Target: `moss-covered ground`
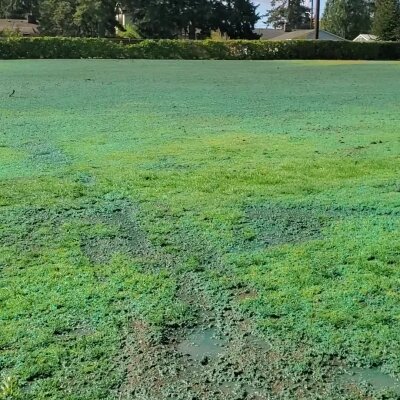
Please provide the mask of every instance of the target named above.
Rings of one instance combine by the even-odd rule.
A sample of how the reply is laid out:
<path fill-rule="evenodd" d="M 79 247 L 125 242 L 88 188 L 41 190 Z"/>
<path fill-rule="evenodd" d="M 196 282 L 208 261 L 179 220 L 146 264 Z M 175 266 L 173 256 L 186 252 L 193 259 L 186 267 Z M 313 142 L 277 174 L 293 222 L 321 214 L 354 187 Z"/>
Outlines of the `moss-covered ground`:
<path fill-rule="evenodd" d="M 143 399 L 400 399 L 400 281 L 400 63 L 326 62 L 227 62 L 225 61 L 8 61 L 0 64 L 0 313 L 0 399 Z"/>

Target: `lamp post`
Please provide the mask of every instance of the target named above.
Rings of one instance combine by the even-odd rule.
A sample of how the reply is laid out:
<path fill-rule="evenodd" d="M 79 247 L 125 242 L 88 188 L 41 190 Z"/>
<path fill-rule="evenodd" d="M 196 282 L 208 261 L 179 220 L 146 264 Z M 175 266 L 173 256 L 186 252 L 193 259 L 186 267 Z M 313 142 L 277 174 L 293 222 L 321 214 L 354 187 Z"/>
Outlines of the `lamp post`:
<path fill-rule="evenodd" d="M 320 29 L 320 0 L 316 0 L 316 4 L 315 19 L 315 39 L 317 40 L 319 39 Z"/>

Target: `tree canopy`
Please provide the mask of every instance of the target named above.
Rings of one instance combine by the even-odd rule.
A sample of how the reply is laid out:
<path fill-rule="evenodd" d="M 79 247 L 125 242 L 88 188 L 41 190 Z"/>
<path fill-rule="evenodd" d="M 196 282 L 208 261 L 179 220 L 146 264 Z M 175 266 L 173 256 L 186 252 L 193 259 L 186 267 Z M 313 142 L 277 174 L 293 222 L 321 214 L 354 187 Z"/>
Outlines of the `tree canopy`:
<path fill-rule="evenodd" d="M 372 9 L 373 3 L 369 0 L 327 0 L 327 1 L 322 21 L 322 27 L 328 31 L 347 39 L 352 40 L 361 33 L 369 33 L 371 28 L 372 18 Z"/>
<path fill-rule="evenodd" d="M 255 24 L 259 19 L 256 6 L 249 0 L 124 0 L 120 1 L 112 0 L 0 0 L 0 18 L 21 18 L 28 14 L 32 14 L 40 21 L 41 31 L 47 35 L 82 36 L 92 37 L 97 36 L 113 35 L 118 24 L 115 17 L 117 7 L 122 6 L 132 17 L 132 23 L 143 38 L 173 38 L 186 34 L 189 38 L 204 37 L 209 35 L 212 30 L 219 30 L 232 38 L 254 39 L 259 37 L 253 33 Z"/>
<path fill-rule="evenodd" d="M 133 23 L 137 26 L 139 31 L 143 37 L 158 38 L 172 38 L 178 36 L 183 33 L 187 34 L 189 38 L 201 37 L 209 35 L 210 31 L 218 29 L 232 38 L 253 39 L 258 37 L 253 32 L 255 24 L 259 19 L 257 12 L 257 7 L 249 0 L 131 0 L 127 0 L 124 4 L 131 10 L 133 17 Z"/>
<path fill-rule="evenodd" d="M 7 18 L 19 18 L 23 17 L 27 14 L 38 15 L 39 0 L 0 0 L 0 17 Z"/>
<path fill-rule="evenodd" d="M 267 14 L 268 18 L 267 20 L 267 24 L 271 25 L 275 28 L 283 28 L 284 26 L 289 27 L 294 29 L 309 28 L 311 23 L 311 10 L 305 6 L 304 0 L 271 0 L 271 10 Z"/>
<path fill-rule="evenodd" d="M 373 26 L 373 33 L 378 36 L 382 40 L 392 41 L 395 40 L 400 40 L 400 0 L 376 0 L 375 9 L 374 21 Z"/>

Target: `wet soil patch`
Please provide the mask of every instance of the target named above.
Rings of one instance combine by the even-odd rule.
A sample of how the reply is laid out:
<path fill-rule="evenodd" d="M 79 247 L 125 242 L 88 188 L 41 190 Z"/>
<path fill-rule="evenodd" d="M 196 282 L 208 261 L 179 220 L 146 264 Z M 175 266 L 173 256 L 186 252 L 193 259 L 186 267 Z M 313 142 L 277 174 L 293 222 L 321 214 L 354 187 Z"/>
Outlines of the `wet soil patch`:
<path fill-rule="evenodd" d="M 176 252 L 177 266 L 187 265 L 176 269 L 177 292 L 175 297 L 187 305 L 193 314 L 193 320 L 183 326 L 163 327 L 161 333 L 152 333 L 154 327 L 148 326 L 145 331 L 134 324 L 121 353 L 124 358 L 123 363 L 128 365 L 125 381 L 116 394 L 117 398 L 145 400 L 163 400 L 167 399 L 182 400 L 196 399 L 207 400 L 243 400 L 309 398 L 316 393 L 322 394 L 323 398 L 343 398 L 341 389 L 333 383 L 338 368 L 329 360 L 321 362 L 310 349 L 289 349 L 278 340 L 264 337 L 258 330 L 252 318 L 244 315 L 238 303 L 256 297 L 257 293 L 248 288 L 235 284 L 228 290 L 221 290 L 210 285 L 210 275 L 222 271 L 227 272 L 220 252 L 193 229 L 188 233 L 183 222 L 177 219 L 177 229 L 166 232 L 168 243 Z M 199 268 L 193 268 L 187 263 L 189 256 L 196 258 Z"/>
<path fill-rule="evenodd" d="M 176 218 L 176 229 L 171 229 L 158 239 L 168 241 L 161 251 L 173 249 L 176 262 L 175 276 L 177 284 L 176 298 L 188 306 L 193 314 L 193 320 L 183 326 L 161 327 L 162 332 L 154 333 L 152 325 L 143 330 L 141 325 L 134 324 L 121 353 L 124 358 L 123 363 L 128 365 L 125 381 L 116 394 L 119 398 L 164 400 L 170 398 L 177 400 L 196 399 L 213 400 L 244 399 L 248 400 L 271 399 L 293 399 L 324 398 L 328 399 L 349 398 L 346 386 L 337 383 L 336 378 L 344 370 L 335 357 L 319 355 L 306 343 L 288 343 L 278 337 L 266 337 L 261 334 L 250 315 L 244 315 L 239 303 L 257 298 L 257 292 L 244 286 L 233 283 L 229 289 L 223 290 L 217 289 L 210 284 L 210 274 L 227 273 L 220 251 L 193 229 L 189 232 L 180 218 Z M 336 218 L 342 218 L 344 214 L 356 215 L 373 210 L 336 210 L 319 208 L 310 212 L 311 207 L 293 206 L 274 210 L 285 222 L 274 228 L 285 243 L 295 240 L 293 230 L 289 229 L 293 219 L 299 227 L 295 232 L 301 232 L 303 241 L 313 237 L 322 237 L 323 227 Z M 189 258 L 195 258 L 197 266 L 193 269 L 188 262 Z M 269 217 L 271 223 L 275 218 Z M 164 213 L 160 218 L 166 218 Z"/>
<path fill-rule="evenodd" d="M 97 235 L 85 234 L 81 240 L 81 248 L 84 254 L 94 263 L 106 263 L 116 254 L 123 254 L 131 256 L 135 256 L 148 254 L 152 251 L 151 246 L 138 223 L 138 211 L 129 201 L 123 200 L 109 201 L 91 208 L 84 216 L 87 223 L 105 228 L 102 233 Z"/>
<path fill-rule="evenodd" d="M 346 374 L 340 376 L 338 380 L 342 384 L 349 386 L 353 385 L 360 386 L 366 385 L 378 393 L 383 391 L 392 393 L 400 398 L 400 381 L 383 372 L 377 368 L 352 368 L 348 370 Z"/>
<path fill-rule="evenodd" d="M 116 254 L 122 254 L 133 257 L 138 256 L 146 257 L 152 255 L 154 251 L 138 221 L 138 209 L 126 199 L 93 199 L 82 202 L 71 207 L 55 207 L 51 208 L 33 207 L 25 207 L 9 209 L 4 209 L 0 214 L 0 226 L 2 226 L 0 237 L 3 245 L 17 246 L 21 251 L 34 251 L 38 253 L 48 246 L 57 246 L 62 240 L 66 240 L 65 235 L 75 235 L 79 241 L 82 253 L 93 263 L 107 263 Z"/>
<path fill-rule="evenodd" d="M 325 222 L 323 218 L 310 207 L 298 206 L 287 206 L 270 204 L 260 206 L 250 207 L 246 210 L 246 216 L 239 229 L 241 236 L 245 242 L 266 246 L 270 246 L 300 242 L 315 239 L 322 237 L 321 232 Z"/>
<path fill-rule="evenodd" d="M 191 290 L 193 302 L 197 299 L 197 326 L 184 326 L 165 332 L 163 340 L 159 340 L 152 333 L 152 327 L 147 325 L 145 330 L 142 323 L 134 323 L 131 331 L 127 338 L 123 353 L 129 365 L 125 382 L 118 392 L 118 397 L 126 399 L 147 399 L 162 400 L 170 398 L 177 400 L 195 399 L 214 400 L 250 400 L 292 398 L 308 398 L 298 395 L 299 388 L 307 386 L 306 395 L 320 391 L 322 381 L 327 391 L 332 390 L 340 398 L 340 390 L 331 387 L 327 384 L 328 376 L 334 376 L 332 366 L 326 365 L 315 371 L 311 365 L 316 355 L 304 353 L 304 363 L 311 363 L 307 372 L 293 370 L 293 361 L 296 355 L 302 363 L 302 355 L 296 347 L 296 354 L 287 351 L 276 342 L 271 342 L 258 334 L 251 319 L 244 319 L 241 313 L 223 293 L 220 297 L 208 289 L 205 273 L 192 273 L 181 275 L 182 282 L 186 283 L 185 297 Z"/>
<path fill-rule="evenodd" d="M 263 397 L 255 397 L 256 392 L 252 385 L 257 381 L 264 394 L 266 388 L 253 368 L 262 366 L 262 359 L 266 360 L 266 347 L 254 345 L 258 340 L 252 334 L 252 326 L 250 322 L 241 324 L 241 319 L 223 299 L 217 299 L 210 293 L 205 276 L 201 273 L 191 271 L 183 274 L 178 278 L 182 285 L 176 295 L 192 307 L 196 317 L 195 325 L 178 327 L 164 331 L 161 340 L 153 337 L 150 325 L 144 331 L 141 324 L 134 323 L 131 332 L 127 337 L 124 349 L 128 362 L 127 379 L 118 394 L 121 398 L 134 399 L 148 399 L 161 400 L 171 398 L 178 400 L 182 399 L 202 399 L 207 400 L 226 399 L 257 399 Z"/>
<path fill-rule="evenodd" d="M 210 359 L 215 358 L 224 354 L 224 348 L 226 344 L 226 340 L 218 336 L 217 330 L 214 328 L 202 329 L 202 328 L 194 331 L 184 340 L 177 345 L 177 349 L 181 354 L 190 356 L 193 360 L 198 361 L 205 365 Z"/>
<path fill-rule="evenodd" d="M 220 385 L 219 389 L 222 394 L 226 396 L 231 398 L 242 399 L 247 399 L 258 400 L 265 399 L 259 391 L 254 387 L 248 384 L 244 384 L 232 382 L 227 382 Z"/>
<path fill-rule="evenodd" d="M 250 206 L 245 209 L 244 217 L 235 229 L 236 233 L 236 246 L 242 249 L 251 248 L 257 248 L 299 243 L 323 238 L 323 230 L 337 220 L 353 217 L 362 217 L 370 215 L 377 216 L 394 216 L 400 215 L 400 210 L 387 209 L 382 209 L 378 207 L 359 206 L 349 207 L 323 206 L 319 204 L 283 204 L 271 203 L 253 206 Z"/>

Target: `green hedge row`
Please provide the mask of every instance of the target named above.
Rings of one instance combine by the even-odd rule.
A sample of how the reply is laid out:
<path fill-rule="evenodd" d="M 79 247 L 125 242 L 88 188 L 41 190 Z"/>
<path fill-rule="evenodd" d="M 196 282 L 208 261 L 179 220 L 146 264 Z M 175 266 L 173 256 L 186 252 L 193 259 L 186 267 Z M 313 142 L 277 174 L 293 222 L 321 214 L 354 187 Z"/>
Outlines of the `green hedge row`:
<path fill-rule="evenodd" d="M 297 59 L 330 59 L 353 60 L 400 60 L 400 42 L 379 42 L 365 43 L 321 41 L 216 41 L 150 40 L 146 40 L 129 45 L 105 39 L 40 37 L 38 38 L 12 38 L 0 40 L 0 59 L 42 59 L 107 58 L 132 59 L 205 59 L 250 60 Z"/>

